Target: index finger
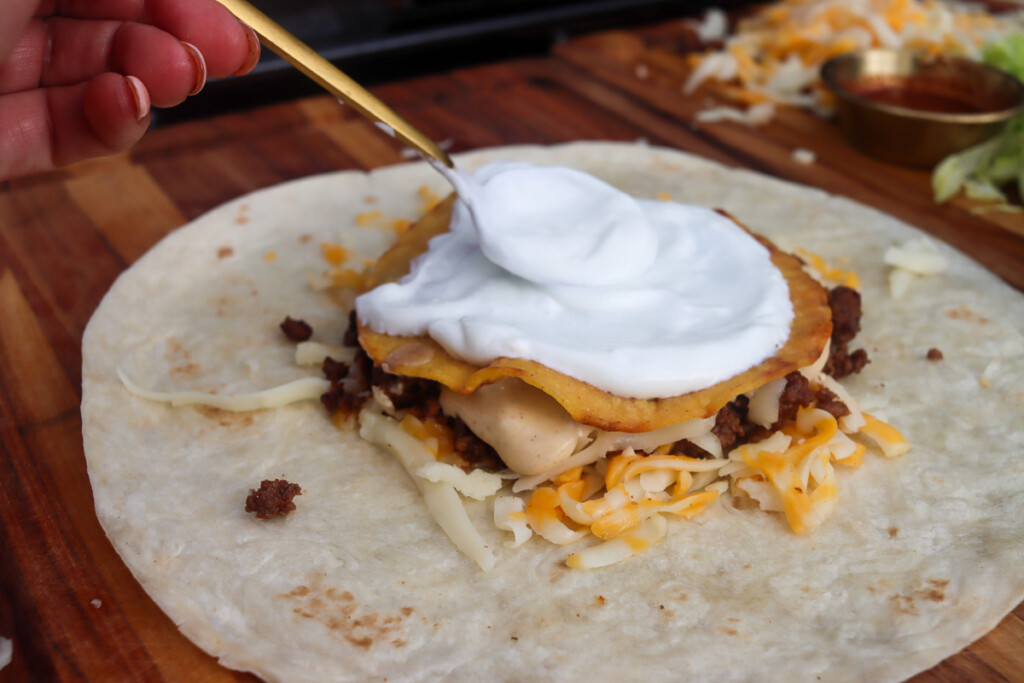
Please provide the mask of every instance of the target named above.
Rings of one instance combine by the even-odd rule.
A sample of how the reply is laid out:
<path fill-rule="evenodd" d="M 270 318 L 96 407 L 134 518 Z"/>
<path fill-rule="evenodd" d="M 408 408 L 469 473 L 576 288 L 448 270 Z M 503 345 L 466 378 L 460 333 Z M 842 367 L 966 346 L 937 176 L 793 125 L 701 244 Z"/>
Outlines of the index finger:
<path fill-rule="evenodd" d="M 144 18 L 181 40 L 196 46 L 205 59 L 209 75 L 213 77 L 226 77 L 253 66 L 259 54 L 259 42 L 254 33 L 216 0 L 147 0 Z"/>

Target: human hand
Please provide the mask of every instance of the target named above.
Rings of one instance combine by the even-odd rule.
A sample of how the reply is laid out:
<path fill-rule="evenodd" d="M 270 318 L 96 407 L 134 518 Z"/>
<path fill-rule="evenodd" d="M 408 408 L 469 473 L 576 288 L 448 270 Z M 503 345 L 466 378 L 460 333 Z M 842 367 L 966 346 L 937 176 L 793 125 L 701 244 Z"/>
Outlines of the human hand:
<path fill-rule="evenodd" d="M 150 123 L 150 107 L 172 107 L 202 89 L 207 78 L 246 74 L 260 58 L 257 35 L 214 0 L 4 0 L 0 13 L 0 180 L 51 169 L 85 159 L 125 151 L 139 140 Z"/>

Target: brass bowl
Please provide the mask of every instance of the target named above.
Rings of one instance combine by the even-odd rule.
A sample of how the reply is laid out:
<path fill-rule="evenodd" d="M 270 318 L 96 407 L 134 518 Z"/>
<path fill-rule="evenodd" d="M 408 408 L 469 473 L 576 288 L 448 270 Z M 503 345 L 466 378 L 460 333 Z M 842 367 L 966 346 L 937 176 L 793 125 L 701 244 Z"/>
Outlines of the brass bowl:
<path fill-rule="evenodd" d="M 825 63 L 821 70 L 822 79 L 836 97 L 838 119 L 845 138 L 855 147 L 867 154 L 887 162 L 916 167 L 932 167 L 948 155 L 983 141 L 998 133 L 1009 119 L 1024 109 L 1024 86 L 1012 76 L 992 67 L 968 59 L 947 57 L 927 58 L 910 51 L 873 49 L 838 56 Z"/>

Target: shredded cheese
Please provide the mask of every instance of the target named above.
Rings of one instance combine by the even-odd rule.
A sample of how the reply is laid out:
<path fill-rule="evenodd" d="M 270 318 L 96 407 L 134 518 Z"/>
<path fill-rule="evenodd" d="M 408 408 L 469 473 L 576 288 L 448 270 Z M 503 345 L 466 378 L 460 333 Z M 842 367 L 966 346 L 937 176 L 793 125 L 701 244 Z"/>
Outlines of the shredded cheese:
<path fill-rule="evenodd" d="M 329 389 L 329 382 L 322 378 L 314 377 L 301 378 L 285 384 L 255 392 L 242 394 L 226 395 L 195 391 L 161 392 L 144 389 L 127 378 L 119 369 L 118 377 L 129 392 L 144 399 L 170 404 L 171 406 L 202 405 L 232 412 L 241 412 L 280 407 L 294 402 L 306 400 L 319 400 L 320 396 Z"/>
<path fill-rule="evenodd" d="M 820 83 L 818 72 L 825 61 L 844 52 L 874 47 L 913 48 L 929 54 L 951 53 L 979 59 L 982 45 L 1022 30 L 1020 18 L 994 18 L 982 8 L 933 0 L 781 0 L 767 5 L 739 23 L 734 34 L 727 37 L 723 47 L 692 57 L 692 70 L 682 89 L 688 94 L 707 83 L 715 83 L 715 90 L 740 105 L 776 102 L 807 108 L 819 113 L 827 113 L 833 109 L 832 97 Z M 712 28 L 710 19 L 701 26 L 707 36 L 717 35 L 721 26 L 718 22 Z M 734 114 L 715 113 L 715 120 L 736 119 Z"/>

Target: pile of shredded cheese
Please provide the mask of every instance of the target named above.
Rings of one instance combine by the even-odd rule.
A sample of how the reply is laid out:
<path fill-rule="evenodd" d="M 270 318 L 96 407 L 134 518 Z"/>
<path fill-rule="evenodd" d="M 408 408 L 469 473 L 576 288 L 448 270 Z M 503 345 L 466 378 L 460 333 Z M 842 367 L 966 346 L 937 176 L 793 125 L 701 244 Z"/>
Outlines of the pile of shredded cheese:
<path fill-rule="evenodd" d="M 457 547 L 486 570 L 494 566 L 495 558 L 471 523 L 457 493 L 477 499 L 493 498 L 494 524 L 514 536 L 507 546 L 519 547 L 535 534 L 556 545 L 570 545 L 589 538 L 596 541 L 569 555 L 566 562 L 571 568 L 592 569 L 616 563 L 646 550 L 667 535 L 666 514 L 690 519 L 727 491 L 737 500 L 746 499 L 762 510 L 781 513 L 793 531 L 800 534 L 821 524 L 835 508 L 837 491 L 835 465 L 858 467 L 866 451 L 865 442 L 873 444 L 887 457 L 899 456 L 909 448 L 897 429 L 863 412 L 841 385 L 819 369 L 812 369 L 811 387 L 831 389 L 850 409 L 850 414 L 838 419 L 822 408 L 800 408 L 795 420 L 763 441 L 741 445 L 724 454 L 709 438 L 699 442 L 711 446 L 713 457 L 705 460 L 670 453 L 671 443 L 663 444 L 648 454 L 627 447 L 621 450 L 598 449 L 597 460 L 554 474 L 527 478 L 509 473 L 493 474 L 477 470 L 468 475 L 450 459 L 454 456 L 442 429 L 405 415 L 400 422 L 373 402 L 360 413 L 361 437 L 392 452 L 421 488 L 432 515 Z M 755 393 L 775 402 L 775 415 L 785 378 L 768 384 Z M 507 488 L 505 479 L 517 479 Z"/>
<path fill-rule="evenodd" d="M 832 99 L 820 82 L 818 72 L 826 60 L 846 52 L 875 47 L 915 49 L 932 56 L 938 53 L 980 58 L 982 46 L 1023 29 L 1024 12 L 995 18 L 981 7 L 933 0 L 783 0 L 771 4 L 738 23 L 734 35 L 725 37 L 722 48 L 693 56 L 691 73 L 682 90 L 689 94 L 708 81 L 717 82 L 716 91 L 749 108 L 718 107 L 700 112 L 700 121 L 741 120 L 755 125 L 771 119 L 775 102 L 808 108 L 824 115 L 832 110 Z M 720 11 L 711 11 L 702 26 L 722 26 Z"/>

